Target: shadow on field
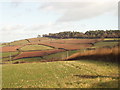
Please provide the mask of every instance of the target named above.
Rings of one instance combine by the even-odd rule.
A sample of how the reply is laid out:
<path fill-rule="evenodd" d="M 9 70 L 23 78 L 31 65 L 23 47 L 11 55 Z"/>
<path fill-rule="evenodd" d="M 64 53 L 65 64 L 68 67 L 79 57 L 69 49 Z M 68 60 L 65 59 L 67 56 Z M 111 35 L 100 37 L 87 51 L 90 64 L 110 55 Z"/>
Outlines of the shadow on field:
<path fill-rule="evenodd" d="M 120 58 L 120 54 L 119 56 L 115 56 L 111 54 L 107 55 L 93 55 L 83 56 L 73 59 L 76 60 L 81 60 L 79 59 L 88 60 L 97 60 L 101 61 L 110 62 L 118 63 L 118 59 Z M 72 59 L 71 58 L 71 60 L 72 60 Z"/>
<path fill-rule="evenodd" d="M 112 76 L 108 76 L 94 75 L 73 75 L 80 78 L 89 79 L 99 78 L 97 77 L 102 78 L 110 78 L 114 79 L 114 81 L 104 82 L 100 81 L 97 83 L 95 83 L 91 86 L 89 88 L 118 88 L 119 83 L 118 79 L 119 81 L 119 76 L 117 75 Z M 99 89 L 97 89 L 97 90 L 98 90 Z M 102 90 L 103 90 L 104 89 L 102 89 Z"/>
<path fill-rule="evenodd" d="M 95 75 L 73 75 L 80 78 L 91 78 L 89 79 L 94 78 L 99 78 L 97 77 L 102 78 L 110 78 L 115 79 L 119 79 L 119 77 L 117 76 L 107 76 Z"/>
<path fill-rule="evenodd" d="M 118 88 L 119 88 L 119 84 L 118 80 L 114 80 L 116 81 L 103 82 L 97 83 L 91 86 L 90 88 L 112 88 L 116 88 L 111 90 L 120 90 L 118 89 L 117 89 Z M 102 90 L 103 90 L 104 89 L 102 89 Z M 109 89 L 107 89 L 107 90 L 108 90 Z"/>

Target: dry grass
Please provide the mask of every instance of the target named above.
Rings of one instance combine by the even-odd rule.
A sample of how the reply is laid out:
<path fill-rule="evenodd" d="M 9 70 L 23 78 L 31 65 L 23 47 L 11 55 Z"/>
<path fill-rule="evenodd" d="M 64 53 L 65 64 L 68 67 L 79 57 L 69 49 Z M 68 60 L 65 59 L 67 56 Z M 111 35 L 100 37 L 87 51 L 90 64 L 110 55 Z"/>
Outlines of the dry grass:
<path fill-rule="evenodd" d="M 94 50 L 87 51 L 83 52 L 80 53 L 80 52 L 74 54 L 67 58 L 67 60 L 75 60 L 76 58 L 76 60 L 80 59 L 78 60 L 83 59 L 92 59 L 99 60 L 112 61 L 117 61 L 120 56 L 120 54 L 119 47 L 115 47 L 113 48 L 109 49 L 111 48 L 101 48 Z"/>

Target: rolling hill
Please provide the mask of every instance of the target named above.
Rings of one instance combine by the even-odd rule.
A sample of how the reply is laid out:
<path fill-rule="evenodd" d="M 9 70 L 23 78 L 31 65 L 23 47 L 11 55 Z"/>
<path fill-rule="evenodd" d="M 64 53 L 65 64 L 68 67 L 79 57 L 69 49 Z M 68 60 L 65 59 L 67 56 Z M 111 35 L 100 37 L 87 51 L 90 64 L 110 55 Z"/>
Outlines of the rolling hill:
<path fill-rule="evenodd" d="M 2 49 L 1 55 L 2 54 L 1 60 L 2 59 L 2 81 L 3 88 L 118 88 L 119 73 L 118 70 L 117 56 L 119 56 L 118 45 L 117 47 L 118 41 L 114 39 L 103 39 L 62 39 L 40 38 L 30 38 L 32 39 L 27 39 L 8 43 L 4 43 L 1 45 Z M 102 55 L 99 57 L 97 56 Z"/>

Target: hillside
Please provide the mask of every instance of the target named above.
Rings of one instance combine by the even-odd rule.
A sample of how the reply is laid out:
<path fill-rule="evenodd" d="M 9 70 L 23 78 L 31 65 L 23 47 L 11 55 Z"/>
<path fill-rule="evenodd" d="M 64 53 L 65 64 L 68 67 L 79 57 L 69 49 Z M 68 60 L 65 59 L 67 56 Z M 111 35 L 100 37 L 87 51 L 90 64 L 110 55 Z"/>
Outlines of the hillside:
<path fill-rule="evenodd" d="M 29 58 L 33 58 L 37 57 L 46 59 L 47 58 L 43 58 L 49 55 L 56 54 L 61 52 L 65 52 L 63 53 L 66 55 L 61 55 L 62 59 L 69 56 L 74 52 L 81 51 L 83 49 L 89 48 L 94 46 L 95 43 L 102 41 L 102 39 L 53 39 L 47 38 L 41 37 L 43 38 L 33 38 L 21 40 L 8 43 L 3 43 L 2 46 L 2 57 L 3 63 L 10 62 L 8 61 L 13 61 L 13 62 L 19 59 Z M 65 53 L 68 53 L 67 56 Z M 40 58 L 39 62 L 41 60 Z"/>
<path fill-rule="evenodd" d="M 53 62 L 37 63 L 19 64 L 9 64 L 3 65 L 3 74 L 2 72 L 3 80 L 3 88 L 117 88 L 118 86 L 118 68 L 117 64 L 108 62 L 106 64 L 106 62 L 90 60 L 81 60 L 79 61 L 63 61 Z"/>
<path fill-rule="evenodd" d="M 119 77 L 118 68 L 118 58 L 119 54 L 118 47 L 118 42 L 119 38 L 96 39 L 56 39 L 46 38 L 42 37 L 44 38 L 34 38 L 17 41 L 12 42 L 8 43 L 4 43 L 1 45 L 2 49 L 1 55 L 2 54 L 1 60 L 2 59 L 2 81 L 3 88 L 118 88 L 118 81 Z"/>
<path fill-rule="evenodd" d="M 118 46 L 116 46 L 112 48 L 101 48 L 94 50 L 87 51 L 80 53 L 82 52 L 78 52 L 66 58 L 68 60 L 72 60 L 87 59 L 93 59 L 103 61 L 101 60 L 105 61 L 114 62 L 118 63 L 118 59 L 120 58 L 120 53 L 119 49 L 120 47 Z"/>

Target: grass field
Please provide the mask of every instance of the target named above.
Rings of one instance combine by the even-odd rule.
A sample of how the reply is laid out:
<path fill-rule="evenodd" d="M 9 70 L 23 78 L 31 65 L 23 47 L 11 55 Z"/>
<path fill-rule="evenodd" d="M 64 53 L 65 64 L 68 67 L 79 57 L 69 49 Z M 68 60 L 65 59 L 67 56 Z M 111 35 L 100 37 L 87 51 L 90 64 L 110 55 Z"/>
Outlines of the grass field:
<path fill-rule="evenodd" d="M 18 62 L 19 63 L 23 62 L 24 63 L 30 63 L 35 62 L 39 62 L 44 59 L 40 57 L 33 57 L 31 58 L 24 58 L 11 61 L 7 61 L 4 63 L 9 64 L 13 63 L 11 64 Z"/>
<path fill-rule="evenodd" d="M 6 46 L 1 44 L 0 43 L 0 48 L 4 46 Z"/>
<path fill-rule="evenodd" d="M 54 49 L 52 48 L 47 46 L 41 45 L 27 45 L 23 47 L 19 50 L 25 51 L 34 50 L 45 50 Z"/>
<path fill-rule="evenodd" d="M 13 64 L 17 62 L 20 62 L 18 63 L 24 62 L 28 63 L 35 62 L 37 61 L 38 63 L 38 59 L 36 59 L 38 57 L 35 57 L 35 60 L 34 58 L 27 58 L 15 60 L 11 60 L 14 58 L 6 57 L 8 58 L 4 58 L 0 59 L 2 62 L 2 63 L 7 64 Z M 40 58 L 40 57 L 39 56 L 39 58 Z"/>
<path fill-rule="evenodd" d="M 102 42 L 104 41 L 96 43 L 95 43 L 94 47 L 98 47 L 96 48 L 100 47 L 109 46 L 111 46 L 111 47 L 119 43 L 117 41 L 115 42 Z"/>
<path fill-rule="evenodd" d="M 16 55 L 19 53 L 17 52 L 2 52 L 4 53 L 0 53 L 2 56 L 3 57 L 7 57 L 11 56 Z"/>
<path fill-rule="evenodd" d="M 71 55 L 75 53 L 81 51 L 79 50 L 73 50 L 75 51 L 70 51 L 60 52 L 58 53 L 45 56 L 43 58 L 48 60 L 49 59 L 62 59 L 66 58 L 66 57 Z"/>
<path fill-rule="evenodd" d="M 0 60 L 4 63 L 6 63 L 7 60 L 9 64 L 10 63 L 9 59 L 10 61 L 10 57 L 7 58 L 1 58 Z"/>
<path fill-rule="evenodd" d="M 120 38 L 104 38 L 104 40 L 120 40 Z"/>
<path fill-rule="evenodd" d="M 3 69 L 2 67 L 3 73 L 2 72 L 3 79 L 3 83 L 2 81 L 3 88 L 117 88 L 118 86 L 118 68 L 117 64 L 114 63 L 90 60 L 82 60 L 78 61 L 66 61 L 50 62 L 40 63 L 14 64 L 15 65 L 11 64 L 3 65 Z"/>
<path fill-rule="evenodd" d="M 8 61 L 8 63 L 12 63 L 8 60 L 11 60 L 13 56 L 15 56 L 19 53 L 17 52 L 3 52 L 5 53 L 0 53 L 1 56 L 0 57 L 2 59 L 0 59 L 3 63 L 7 63 L 5 62 Z M 11 57 L 10 58 L 10 56 L 11 56 Z"/>

